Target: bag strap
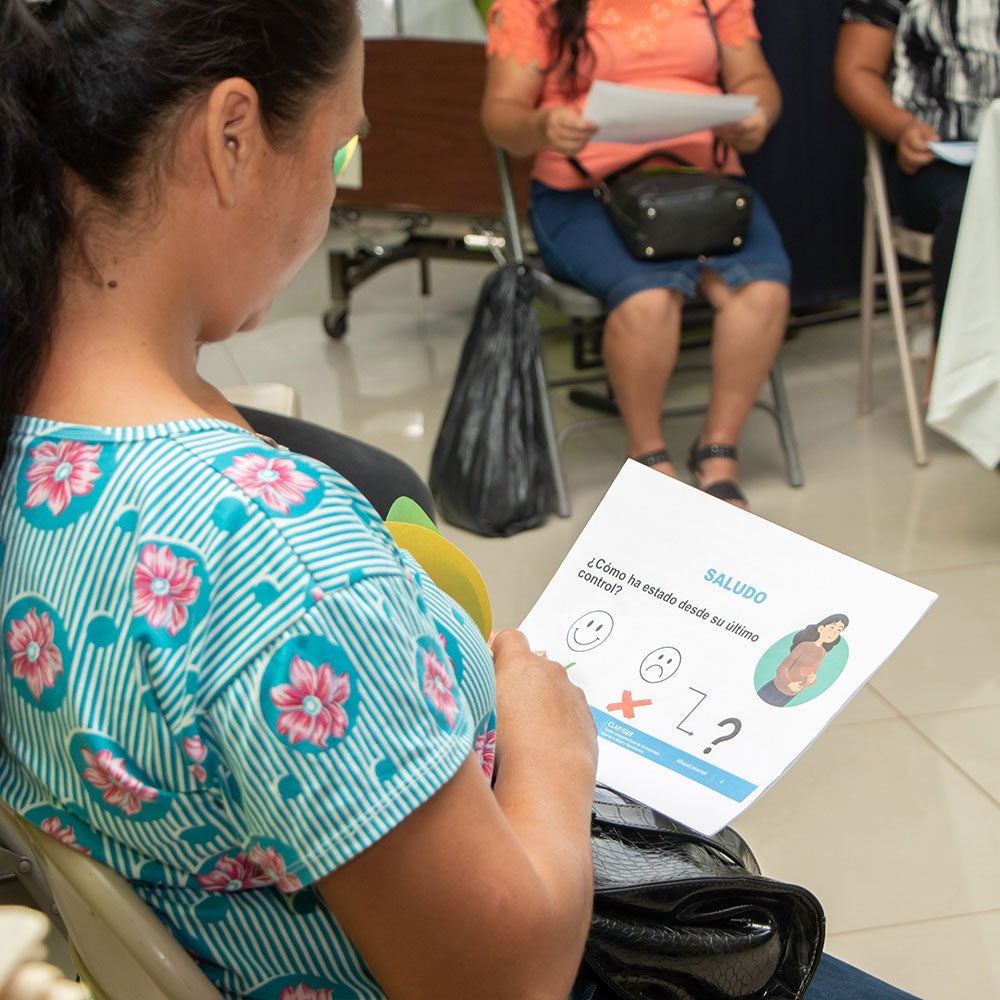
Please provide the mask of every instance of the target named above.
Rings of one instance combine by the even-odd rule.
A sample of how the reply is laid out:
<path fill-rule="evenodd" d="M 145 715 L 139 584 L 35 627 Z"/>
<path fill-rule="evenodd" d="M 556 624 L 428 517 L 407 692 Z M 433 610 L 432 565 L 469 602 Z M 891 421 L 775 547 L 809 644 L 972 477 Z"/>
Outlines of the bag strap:
<path fill-rule="evenodd" d="M 717 83 L 723 94 L 727 93 L 722 74 L 722 67 L 723 53 L 721 41 L 718 31 L 716 19 L 710 8 L 708 0 L 700 0 L 706 14 L 716 47 L 718 68 L 717 75 Z M 713 161 L 717 169 L 721 172 L 726 160 L 726 155 L 723 142 L 716 136 L 713 143 Z"/>
<path fill-rule="evenodd" d="M 657 150 L 649 153 L 621 167 L 602 179 L 595 178 L 582 164 L 576 157 L 567 155 L 566 158 L 576 171 L 596 189 L 600 190 L 619 177 L 637 168 L 650 161 L 658 159 L 667 159 L 681 167 L 701 171 L 689 161 L 667 150 Z"/>

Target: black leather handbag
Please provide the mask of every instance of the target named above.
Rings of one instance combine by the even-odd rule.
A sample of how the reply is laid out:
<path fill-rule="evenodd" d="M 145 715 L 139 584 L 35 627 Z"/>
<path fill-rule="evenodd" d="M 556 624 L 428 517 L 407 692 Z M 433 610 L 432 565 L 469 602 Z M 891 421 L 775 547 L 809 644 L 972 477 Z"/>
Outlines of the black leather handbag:
<path fill-rule="evenodd" d="M 709 838 L 609 789 L 597 787 L 592 810 L 592 847 L 595 890 L 593 917 L 584 955 L 584 974 L 599 984 L 595 1000 L 797 1000 L 803 996 L 819 962 L 825 934 L 825 917 L 819 901 L 805 888 L 764 877 L 747 843 L 729 827 Z"/>
<path fill-rule="evenodd" d="M 604 205 L 611 221 L 632 257 L 642 260 L 662 260 L 716 256 L 736 251 L 744 244 L 750 222 L 753 200 L 752 190 L 738 178 L 728 175 L 703 172 L 667 151 L 659 151 L 637 160 L 599 181 L 592 177 L 574 157 L 567 157 L 576 170 L 592 184 L 593 193 Z M 681 169 L 643 170 L 644 165 L 656 159 L 669 159 Z"/>

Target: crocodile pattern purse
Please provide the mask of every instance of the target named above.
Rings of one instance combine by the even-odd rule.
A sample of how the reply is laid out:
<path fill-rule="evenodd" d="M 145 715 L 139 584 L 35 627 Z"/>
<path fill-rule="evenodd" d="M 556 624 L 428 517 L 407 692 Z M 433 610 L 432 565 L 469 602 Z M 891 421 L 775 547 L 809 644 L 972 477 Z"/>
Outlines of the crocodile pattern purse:
<path fill-rule="evenodd" d="M 798 1000 L 802 997 L 819 963 L 825 932 L 825 917 L 817 898 L 805 888 L 764 877 L 747 843 L 730 827 L 708 838 L 600 785 L 596 790 L 592 810 L 592 847 L 594 878 L 594 911 L 584 955 L 585 972 L 599 983 L 594 1000 Z"/>

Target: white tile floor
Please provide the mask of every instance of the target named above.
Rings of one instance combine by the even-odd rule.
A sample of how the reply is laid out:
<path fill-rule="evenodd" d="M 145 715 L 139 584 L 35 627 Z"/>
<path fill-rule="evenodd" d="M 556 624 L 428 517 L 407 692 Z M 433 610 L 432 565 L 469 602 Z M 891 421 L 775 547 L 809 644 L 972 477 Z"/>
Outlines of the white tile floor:
<path fill-rule="evenodd" d="M 930 466 L 919 470 L 912 463 L 899 381 L 887 332 L 878 341 L 874 414 L 856 416 L 856 322 L 808 327 L 784 347 L 784 368 L 807 482 L 799 491 L 788 487 L 771 420 L 760 411 L 751 418 L 742 446 L 743 483 L 755 513 L 937 592 L 940 600 L 885 666 L 781 781 L 736 822 L 769 875 L 806 884 L 820 896 L 828 916 L 828 950 L 929 1000 L 981 1000 L 1000 996 L 1000 927 L 1000 774 L 996 733 L 1000 725 L 1000 614 L 1000 479 L 946 440 L 929 432 Z M 318 318 L 327 304 L 326 263 L 321 251 L 277 303 L 268 326 L 203 352 L 202 371 L 218 385 L 275 380 L 293 384 L 301 393 L 304 417 L 374 443 L 403 457 L 424 475 L 479 285 L 490 264 L 433 261 L 431 296 L 421 299 L 415 263 L 394 265 L 355 290 L 347 339 L 333 343 L 324 334 Z M 497 622 L 516 626 L 563 556 L 623 461 L 623 432 L 616 426 L 571 435 L 563 453 L 575 514 L 507 540 L 489 540 L 444 525 L 444 532 L 475 559 L 490 586 Z M 696 417 L 667 423 L 667 442 L 681 455 L 698 428 Z M 560 424 L 587 414 L 557 399 Z M 565 345 L 549 342 L 546 347 L 553 367 L 564 365 Z"/>

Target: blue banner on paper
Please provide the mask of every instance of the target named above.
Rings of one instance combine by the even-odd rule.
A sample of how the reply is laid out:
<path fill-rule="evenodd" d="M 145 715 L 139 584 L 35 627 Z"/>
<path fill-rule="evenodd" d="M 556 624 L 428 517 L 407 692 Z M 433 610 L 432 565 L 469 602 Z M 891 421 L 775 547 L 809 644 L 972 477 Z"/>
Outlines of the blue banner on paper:
<path fill-rule="evenodd" d="M 737 776 L 636 729 L 590 705 L 596 724 L 599 737 L 716 791 L 728 798 L 740 803 L 758 787 Z"/>

